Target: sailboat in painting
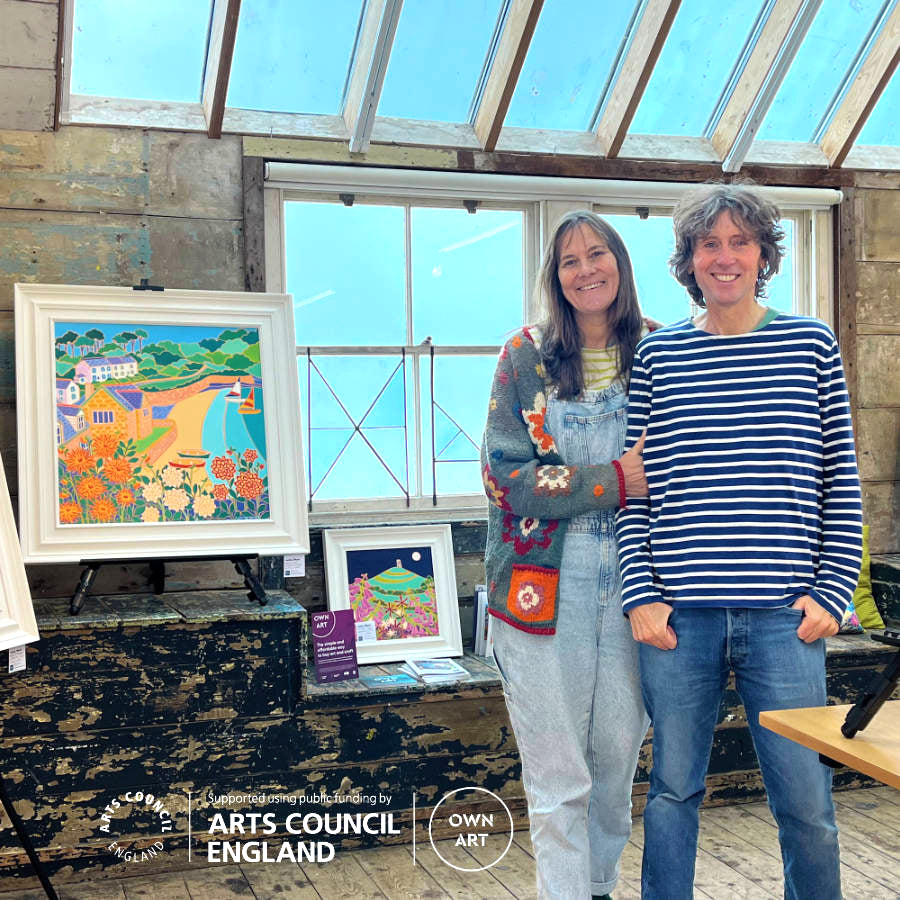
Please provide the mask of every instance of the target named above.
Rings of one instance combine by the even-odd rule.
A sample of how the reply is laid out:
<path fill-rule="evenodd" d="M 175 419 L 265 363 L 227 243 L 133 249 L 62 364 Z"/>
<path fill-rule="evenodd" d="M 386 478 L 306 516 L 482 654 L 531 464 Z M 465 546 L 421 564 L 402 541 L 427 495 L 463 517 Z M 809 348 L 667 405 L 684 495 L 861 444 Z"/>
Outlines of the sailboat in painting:
<path fill-rule="evenodd" d="M 237 379 L 230 390 L 226 393 L 226 400 L 231 401 L 240 401 L 242 396 L 241 385 L 240 379 Z"/>
<path fill-rule="evenodd" d="M 261 410 L 255 406 L 254 400 L 255 392 L 255 387 L 251 387 L 248 396 L 243 400 L 238 410 L 239 413 L 245 415 L 257 414 L 261 412 Z"/>

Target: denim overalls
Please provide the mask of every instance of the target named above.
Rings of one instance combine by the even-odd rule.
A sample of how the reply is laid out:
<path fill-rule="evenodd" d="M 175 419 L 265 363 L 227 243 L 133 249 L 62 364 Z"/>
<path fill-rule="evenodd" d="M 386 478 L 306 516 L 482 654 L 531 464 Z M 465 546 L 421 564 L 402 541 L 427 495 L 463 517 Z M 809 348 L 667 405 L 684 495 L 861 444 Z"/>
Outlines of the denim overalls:
<path fill-rule="evenodd" d="M 494 646 L 503 673 L 509 711 L 523 763 L 523 780 L 528 797 L 532 840 L 535 850 L 540 898 L 575 900 L 612 892 L 618 876 L 618 860 L 631 831 L 631 792 L 638 751 L 648 726 L 639 688 L 637 648 L 621 608 L 620 581 L 614 525 L 615 509 L 600 509 L 569 519 L 560 571 L 558 620 L 556 635 L 531 635 L 495 619 Z M 553 391 L 549 396 L 546 422 L 566 465 L 609 463 L 624 453 L 627 395 L 618 382 L 603 391 L 585 391 L 578 400 L 559 400 Z"/>

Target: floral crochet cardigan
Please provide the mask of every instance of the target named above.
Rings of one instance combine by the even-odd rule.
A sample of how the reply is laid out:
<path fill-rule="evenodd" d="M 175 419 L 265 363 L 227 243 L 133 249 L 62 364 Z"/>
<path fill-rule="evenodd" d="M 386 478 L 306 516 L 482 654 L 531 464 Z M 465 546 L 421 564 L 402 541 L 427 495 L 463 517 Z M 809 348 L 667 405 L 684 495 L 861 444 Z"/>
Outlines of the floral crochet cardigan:
<path fill-rule="evenodd" d="M 548 389 L 544 369 L 532 332 L 526 327 L 515 334 L 502 348 L 493 382 L 481 455 L 482 474 L 486 493 L 490 501 L 485 559 L 491 614 L 524 631 L 539 634 L 554 634 L 557 617 L 557 588 L 567 519 L 602 507 L 611 508 L 625 505 L 625 479 L 618 460 L 606 465 L 564 466 L 553 437 L 545 428 Z"/>

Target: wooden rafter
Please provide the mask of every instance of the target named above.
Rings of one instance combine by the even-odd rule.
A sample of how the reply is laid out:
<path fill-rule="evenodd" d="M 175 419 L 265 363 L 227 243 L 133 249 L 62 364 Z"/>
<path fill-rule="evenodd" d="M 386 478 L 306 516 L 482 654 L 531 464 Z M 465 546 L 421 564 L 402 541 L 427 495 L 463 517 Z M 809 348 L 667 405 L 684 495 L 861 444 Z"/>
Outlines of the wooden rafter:
<path fill-rule="evenodd" d="M 350 152 L 367 152 L 377 108 L 402 7 L 403 0 L 367 0 L 364 19 L 361 24 L 344 102 L 343 115 L 350 138 Z"/>
<path fill-rule="evenodd" d="M 512 0 L 485 85 L 475 118 L 474 129 L 482 148 L 489 152 L 494 150 L 543 5 L 543 0 Z"/>
<path fill-rule="evenodd" d="M 766 21 L 711 138 L 713 146 L 722 161 L 726 171 L 738 171 L 751 142 L 759 128 L 821 3 L 821 0 L 777 0 Z"/>
<path fill-rule="evenodd" d="M 854 144 L 868 117 L 900 63 L 900 5 L 897 5 L 885 23 L 822 139 L 821 146 L 831 166 L 841 166 Z"/>
<path fill-rule="evenodd" d="M 240 10 L 241 0 L 214 0 L 202 95 L 202 104 L 209 138 L 221 138 L 225 106 Z"/>
<path fill-rule="evenodd" d="M 612 88 L 597 129 L 597 136 L 605 156 L 612 158 L 618 155 L 634 115 L 680 6 L 681 0 L 649 0 L 645 9 L 635 29 L 633 38 L 620 68 L 618 77 Z"/>

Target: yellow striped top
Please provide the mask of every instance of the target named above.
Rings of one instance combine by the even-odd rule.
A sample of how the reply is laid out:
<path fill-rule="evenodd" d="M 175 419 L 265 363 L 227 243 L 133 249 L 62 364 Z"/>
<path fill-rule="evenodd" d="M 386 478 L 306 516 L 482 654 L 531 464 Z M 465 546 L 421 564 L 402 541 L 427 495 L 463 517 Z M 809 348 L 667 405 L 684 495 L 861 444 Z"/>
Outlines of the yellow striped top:
<path fill-rule="evenodd" d="M 618 359 L 618 346 L 612 346 L 604 349 L 582 348 L 582 368 L 585 390 L 602 390 L 610 386 L 616 378 Z"/>

